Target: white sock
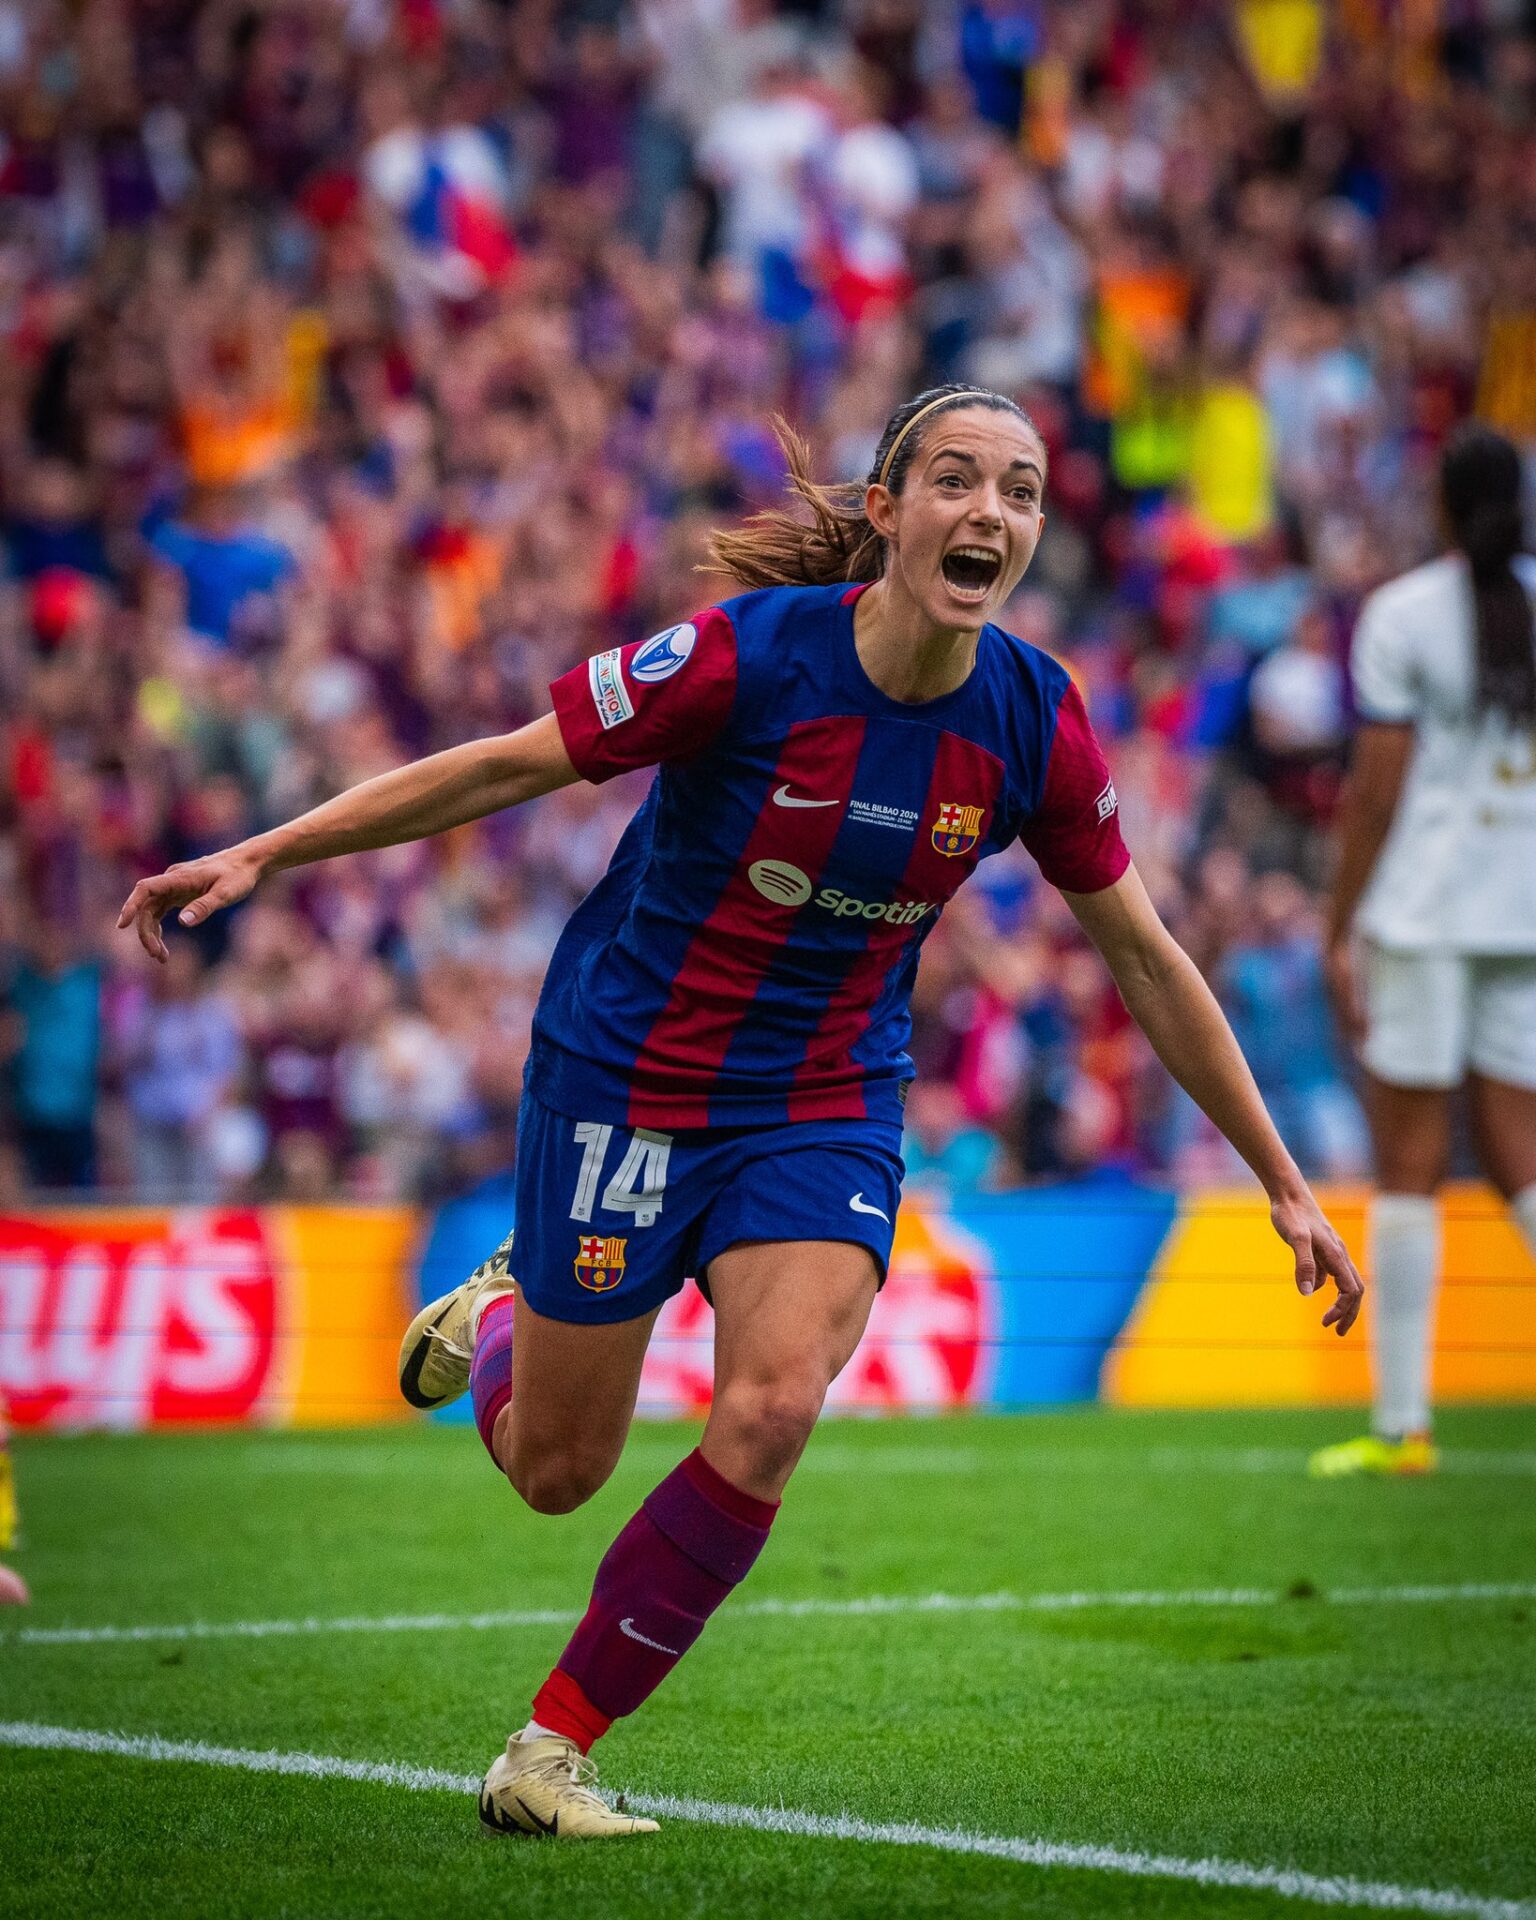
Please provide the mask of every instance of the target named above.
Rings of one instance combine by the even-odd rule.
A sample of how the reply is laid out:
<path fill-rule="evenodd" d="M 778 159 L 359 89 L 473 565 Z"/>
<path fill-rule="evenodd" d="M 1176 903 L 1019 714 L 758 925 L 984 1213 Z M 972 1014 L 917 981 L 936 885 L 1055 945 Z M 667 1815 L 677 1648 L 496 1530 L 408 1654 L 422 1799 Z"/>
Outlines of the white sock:
<path fill-rule="evenodd" d="M 1428 1196 L 1388 1193 L 1376 1195 L 1371 1207 L 1369 1242 L 1371 1278 L 1370 1318 L 1374 1384 L 1374 1429 L 1380 1436 L 1397 1438 L 1430 1429 L 1429 1383 L 1435 1298 L 1440 1260 L 1440 1220 L 1437 1200 Z"/>
<path fill-rule="evenodd" d="M 525 1743 L 547 1738 L 565 1737 L 555 1734 L 552 1730 L 542 1726 L 537 1721 L 531 1720 L 518 1735 L 517 1739 L 519 1743 Z"/>
<path fill-rule="evenodd" d="M 1536 1257 L 1536 1182 L 1533 1182 L 1514 1196 L 1509 1203 L 1511 1211 L 1532 1254 Z"/>

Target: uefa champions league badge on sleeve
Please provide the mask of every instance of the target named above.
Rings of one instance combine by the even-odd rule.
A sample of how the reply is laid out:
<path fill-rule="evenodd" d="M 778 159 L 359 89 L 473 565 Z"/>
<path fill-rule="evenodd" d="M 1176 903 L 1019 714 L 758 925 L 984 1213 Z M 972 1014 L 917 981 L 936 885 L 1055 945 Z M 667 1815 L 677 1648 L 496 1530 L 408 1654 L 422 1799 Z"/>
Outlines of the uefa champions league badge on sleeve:
<path fill-rule="evenodd" d="M 686 662 L 696 642 L 697 630 L 693 623 L 683 623 L 660 632 L 641 645 L 629 663 L 630 676 L 637 682 L 648 684 L 664 681 L 678 671 Z"/>

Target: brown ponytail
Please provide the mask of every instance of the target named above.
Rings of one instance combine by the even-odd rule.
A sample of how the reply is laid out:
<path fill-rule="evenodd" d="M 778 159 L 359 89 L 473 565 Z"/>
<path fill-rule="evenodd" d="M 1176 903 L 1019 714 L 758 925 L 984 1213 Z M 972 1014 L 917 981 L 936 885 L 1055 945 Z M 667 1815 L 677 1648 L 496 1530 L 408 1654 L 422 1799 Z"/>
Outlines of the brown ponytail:
<path fill-rule="evenodd" d="M 787 489 L 810 509 L 810 522 L 791 509 L 765 508 L 736 530 L 715 529 L 710 538 L 708 571 L 728 574 L 748 590 L 779 585 L 821 585 L 872 578 L 882 570 L 881 544 L 862 508 L 864 486 L 854 483 L 825 486 L 811 478 L 809 446 L 782 415 L 775 415 L 771 424 L 788 466 Z"/>
<path fill-rule="evenodd" d="M 748 590 L 781 585 L 827 585 L 876 579 L 885 571 L 884 543 L 866 516 L 862 502 L 868 485 L 883 484 L 898 497 L 927 425 L 918 421 L 964 405 L 1011 412 L 1033 427 L 1028 415 L 1016 403 L 988 389 L 956 383 L 919 394 L 898 407 L 885 425 L 868 478 L 862 483 L 819 484 L 811 476 L 809 446 L 782 415 L 773 417 L 772 426 L 788 467 L 787 490 L 810 511 L 810 520 L 792 507 L 761 510 L 738 529 L 713 531 L 709 544 L 709 562 L 699 570 L 727 574 Z"/>

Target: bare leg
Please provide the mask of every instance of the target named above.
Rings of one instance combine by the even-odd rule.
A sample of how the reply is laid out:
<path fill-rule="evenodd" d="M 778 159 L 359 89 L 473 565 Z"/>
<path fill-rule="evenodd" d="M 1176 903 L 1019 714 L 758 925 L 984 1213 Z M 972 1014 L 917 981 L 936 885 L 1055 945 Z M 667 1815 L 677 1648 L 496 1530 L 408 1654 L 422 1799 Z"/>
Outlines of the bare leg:
<path fill-rule="evenodd" d="M 604 1325 L 573 1324 L 549 1319 L 528 1306 L 519 1287 L 515 1302 L 511 1399 L 495 1421 L 493 1457 L 519 1494 L 533 1510 L 548 1514 L 569 1512 L 591 1498 L 608 1480 L 620 1456 L 633 1415 L 644 1357 L 658 1309 L 636 1320 Z"/>
<path fill-rule="evenodd" d="M 1471 1122 L 1478 1160 L 1485 1174 L 1507 1201 L 1536 1185 L 1536 1091 L 1475 1074 L 1469 1077 Z"/>
<path fill-rule="evenodd" d="M 1470 1082 L 1472 1123 L 1480 1164 L 1509 1204 L 1512 1215 L 1533 1256 L 1536 1256 L 1536 1091 L 1480 1075 L 1472 1075 Z"/>
<path fill-rule="evenodd" d="M 818 1420 L 828 1388 L 855 1351 L 876 1296 L 878 1276 L 874 1260 L 865 1248 L 842 1242 L 742 1243 L 713 1260 L 709 1278 L 717 1316 L 714 1399 L 701 1447 L 705 1458 L 725 1478 L 761 1499 L 778 1499 Z"/>
<path fill-rule="evenodd" d="M 1450 1093 L 1445 1089 L 1395 1086 L 1366 1075 L 1366 1105 L 1373 1141 L 1378 1186 L 1383 1193 L 1435 1195 L 1447 1175 L 1450 1139 Z"/>
<path fill-rule="evenodd" d="M 750 1570 L 768 1539 L 781 1492 L 816 1422 L 828 1387 L 857 1345 L 876 1291 L 876 1267 L 868 1252 L 842 1242 L 740 1244 L 714 1259 L 708 1276 L 717 1316 L 715 1399 L 701 1446 L 655 1488 L 618 1536 L 598 1569 L 589 1606 L 554 1670 L 534 1699 L 532 1725 L 588 1749 L 614 1719 L 637 1710 L 696 1641 L 711 1616 Z"/>

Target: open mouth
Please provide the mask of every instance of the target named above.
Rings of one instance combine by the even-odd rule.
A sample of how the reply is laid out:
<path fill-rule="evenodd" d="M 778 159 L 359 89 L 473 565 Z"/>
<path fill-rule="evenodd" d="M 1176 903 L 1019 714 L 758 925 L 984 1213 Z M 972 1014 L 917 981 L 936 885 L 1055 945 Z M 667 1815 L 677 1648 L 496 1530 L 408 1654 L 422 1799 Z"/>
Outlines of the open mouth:
<path fill-rule="evenodd" d="M 961 546 L 944 555 L 942 570 L 946 581 L 953 591 L 963 598 L 982 600 L 989 594 L 1002 569 L 1002 558 L 997 552 L 977 546 Z"/>

